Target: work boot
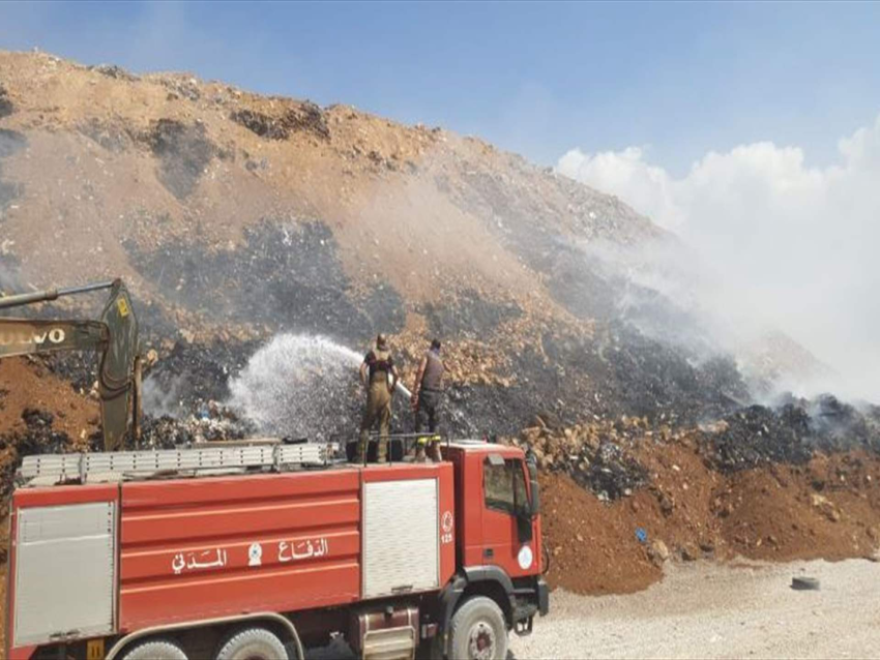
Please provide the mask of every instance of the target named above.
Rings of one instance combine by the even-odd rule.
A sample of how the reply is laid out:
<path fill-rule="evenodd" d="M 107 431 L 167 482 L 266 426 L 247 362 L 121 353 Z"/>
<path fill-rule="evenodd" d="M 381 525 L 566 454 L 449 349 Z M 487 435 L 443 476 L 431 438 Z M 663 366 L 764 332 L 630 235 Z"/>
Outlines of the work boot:
<path fill-rule="evenodd" d="M 357 446 L 356 458 L 355 461 L 360 464 L 363 465 L 366 461 L 367 454 L 368 450 L 368 434 L 361 434 Z"/>
<path fill-rule="evenodd" d="M 436 463 L 442 461 L 442 458 L 440 448 L 440 443 L 438 440 L 430 441 L 430 450 L 429 455 L 431 460 Z"/>

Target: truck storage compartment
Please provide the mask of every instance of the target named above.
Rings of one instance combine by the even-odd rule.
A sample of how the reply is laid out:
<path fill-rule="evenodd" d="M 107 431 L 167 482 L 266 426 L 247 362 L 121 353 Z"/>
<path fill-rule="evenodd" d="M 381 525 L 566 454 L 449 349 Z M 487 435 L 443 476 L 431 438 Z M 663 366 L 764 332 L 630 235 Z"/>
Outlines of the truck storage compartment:
<path fill-rule="evenodd" d="M 14 624 L 13 635 L 16 645 L 44 643 L 70 637 L 80 638 L 112 633 L 114 628 L 116 543 L 116 502 L 92 502 L 59 506 L 44 506 L 17 509 L 16 532 Z"/>
<path fill-rule="evenodd" d="M 364 539 L 363 562 L 363 597 L 367 598 L 439 588 L 439 561 L 438 482 L 436 478 L 395 481 L 383 481 L 364 484 L 363 519 Z"/>

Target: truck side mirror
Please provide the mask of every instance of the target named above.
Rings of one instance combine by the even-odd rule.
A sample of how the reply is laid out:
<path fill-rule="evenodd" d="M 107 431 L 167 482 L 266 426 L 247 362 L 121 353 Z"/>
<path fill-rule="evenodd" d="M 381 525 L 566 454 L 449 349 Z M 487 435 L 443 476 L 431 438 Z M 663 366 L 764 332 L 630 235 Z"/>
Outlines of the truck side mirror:
<path fill-rule="evenodd" d="M 540 513 L 540 491 L 538 479 L 537 457 L 530 447 L 526 454 L 526 461 L 529 475 L 530 505 L 531 517 L 537 517 Z"/>

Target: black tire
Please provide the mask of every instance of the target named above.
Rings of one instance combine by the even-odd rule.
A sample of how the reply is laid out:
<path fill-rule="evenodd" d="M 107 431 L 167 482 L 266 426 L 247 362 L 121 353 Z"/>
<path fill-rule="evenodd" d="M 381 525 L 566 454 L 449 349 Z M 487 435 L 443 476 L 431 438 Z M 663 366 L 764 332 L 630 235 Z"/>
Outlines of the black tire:
<path fill-rule="evenodd" d="M 215 660 L 288 660 L 288 653 L 284 645 L 277 635 L 265 628 L 259 627 L 249 627 L 237 631 L 229 635 L 221 644 Z"/>
<path fill-rule="evenodd" d="M 499 606 L 488 597 L 476 596 L 466 601 L 454 614 L 450 626 L 450 635 L 448 653 L 449 660 L 506 660 L 508 649 L 507 627 L 503 613 Z"/>
<path fill-rule="evenodd" d="M 820 583 L 818 579 L 810 577 L 794 577 L 792 579 L 791 588 L 795 590 L 820 590 Z"/>
<path fill-rule="evenodd" d="M 167 639 L 153 639 L 137 643 L 130 647 L 122 656 L 122 660 L 188 660 L 187 656 L 180 646 L 174 641 Z"/>

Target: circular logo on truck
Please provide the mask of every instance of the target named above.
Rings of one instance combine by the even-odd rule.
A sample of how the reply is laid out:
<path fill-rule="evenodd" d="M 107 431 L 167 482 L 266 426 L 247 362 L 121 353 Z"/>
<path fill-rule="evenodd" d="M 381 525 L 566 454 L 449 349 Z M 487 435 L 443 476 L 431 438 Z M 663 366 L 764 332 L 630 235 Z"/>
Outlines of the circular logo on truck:
<path fill-rule="evenodd" d="M 518 554 L 518 563 L 521 569 L 525 570 L 531 567 L 533 560 L 533 553 L 531 549 L 528 545 L 523 545 Z"/>
<path fill-rule="evenodd" d="M 453 540 L 453 535 L 454 519 L 451 511 L 447 511 L 442 515 L 441 522 L 441 534 L 440 539 L 442 544 L 450 544 Z"/>
<path fill-rule="evenodd" d="M 442 517 L 441 524 L 443 532 L 449 533 L 453 530 L 453 526 L 454 522 L 453 515 L 451 511 L 446 511 Z"/>

